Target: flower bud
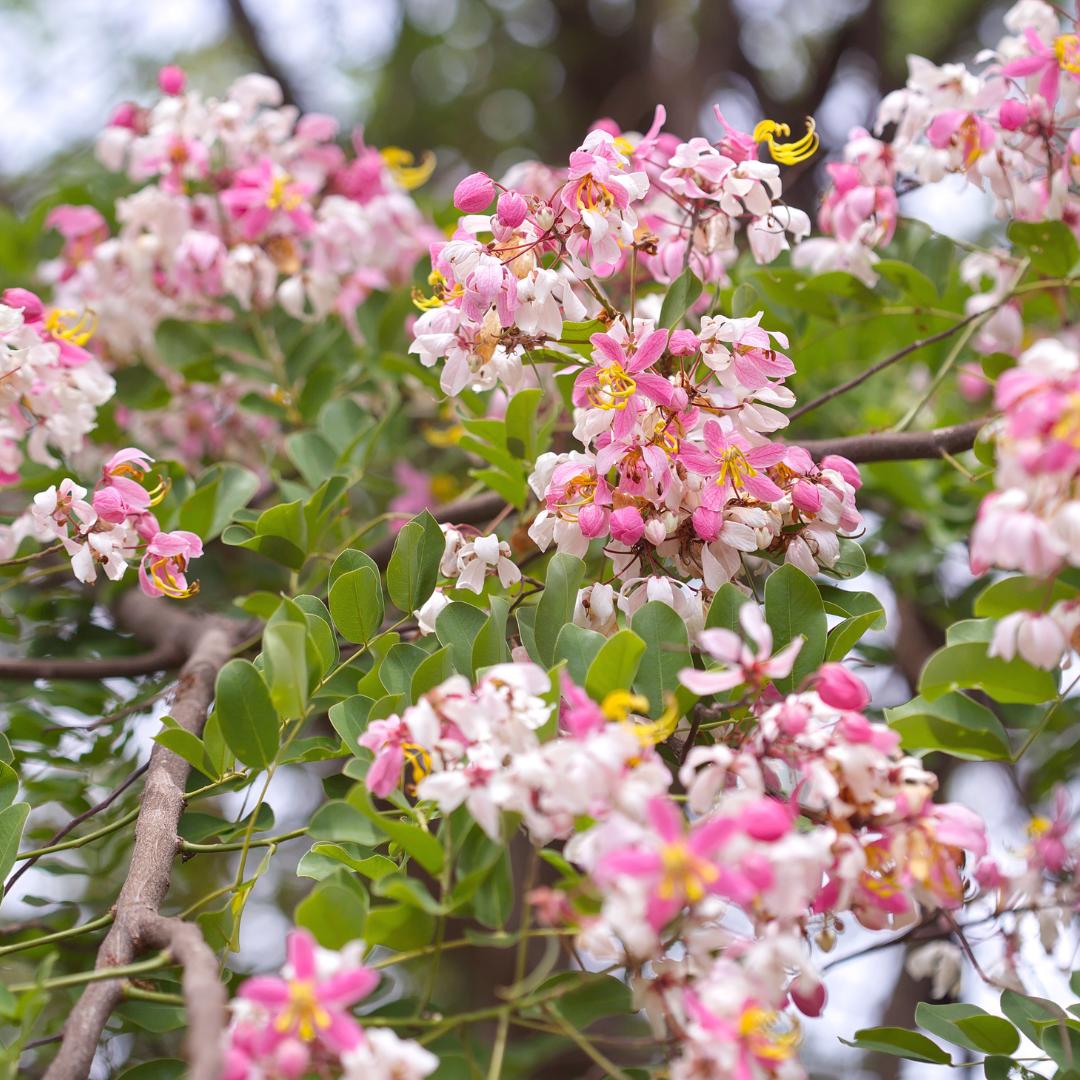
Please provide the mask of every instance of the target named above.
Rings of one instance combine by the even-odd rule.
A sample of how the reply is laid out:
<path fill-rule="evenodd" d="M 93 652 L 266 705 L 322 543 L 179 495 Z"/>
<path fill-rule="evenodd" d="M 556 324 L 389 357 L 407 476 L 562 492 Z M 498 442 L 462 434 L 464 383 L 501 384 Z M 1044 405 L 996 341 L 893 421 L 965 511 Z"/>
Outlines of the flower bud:
<path fill-rule="evenodd" d="M 773 842 L 779 839 L 790 830 L 792 823 L 791 812 L 785 804 L 774 799 L 764 798 L 747 807 L 740 816 L 739 821 L 742 828 L 751 838 L 762 841 Z"/>
<path fill-rule="evenodd" d="M 497 215 L 499 223 L 511 229 L 517 228 L 525 219 L 527 212 L 527 205 L 523 197 L 517 191 L 505 191 L 499 196 L 497 204 Z"/>
<path fill-rule="evenodd" d="M 112 113 L 107 126 L 128 128 L 134 130 L 138 127 L 139 110 L 138 106 L 130 102 L 125 102 L 116 106 Z"/>
<path fill-rule="evenodd" d="M 837 663 L 824 663 L 819 671 L 816 689 L 820 698 L 827 704 L 835 708 L 859 712 L 869 704 L 871 695 L 864 682 L 841 664 Z"/>
<path fill-rule="evenodd" d="M 610 531 L 613 539 L 629 546 L 636 544 L 641 538 L 645 530 L 645 525 L 641 514 L 636 506 L 629 506 L 612 512 L 610 520 Z"/>
<path fill-rule="evenodd" d="M 279 1073 L 288 1080 L 299 1080 L 306 1070 L 310 1060 L 310 1052 L 303 1042 L 295 1038 L 289 1038 L 279 1045 L 276 1052 L 277 1065 Z"/>
<path fill-rule="evenodd" d="M 578 525 L 583 536 L 590 539 L 604 534 L 607 527 L 607 514 L 605 510 L 593 503 L 581 507 L 578 513 Z"/>
<path fill-rule="evenodd" d="M 844 456 L 834 454 L 825 456 L 820 463 L 822 468 L 837 472 L 857 491 L 862 485 L 861 475 L 857 466 Z"/>
<path fill-rule="evenodd" d="M 127 508 L 122 498 L 115 488 L 109 487 L 97 490 L 94 494 L 92 504 L 100 519 L 113 524 L 123 523 L 127 516 Z"/>
<path fill-rule="evenodd" d="M 671 334 L 668 346 L 670 352 L 674 355 L 692 355 L 699 349 L 700 342 L 697 336 L 689 329 L 675 331 Z"/>
<path fill-rule="evenodd" d="M 657 518 L 651 518 L 644 526 L 644 538 L 651 544 L 656 546 L 664 542 L 667 536 L 667 531 L 662 521 Z"/>
<path fill-rule="evenodd" d="M 175 96 L 182 93 L 186 85 L 186 74 L 179 66 L 170 65 L 161 68 L 158 73 L 157 80 L 159 88 L 164 94 Z"/>
<path fill-rule="evenodd" d="M 965 400 L 974 402 L 986 396 L 990 389 L 990 383 L 983 373 L 979 365 L 972 363 L 961 365 L 957 375 L 957 384 L 959 392 Z"/>
<path fill-rule="evenodd" d="M 465 213 L 481 213 L 489 206 L 494 196 L 494 181 L 483 172 L 476 172 L 464 178 L 455 188 L 453 201 L 456 208 Z"/>
<path fill-rule="evenodd" d="M 792 502 L 798 509 L 807 513 L 818 513 L 822 506 L 822 497 L 817 485 L 800 479 L 795 485 L 791 492 Z"/>
<path fill-rule="evenodd" d="M 1029 118 L 1027 106 L 1021 101 L 1014 99 L 1007 99 L 1000 104 L 998 122 L 1003 129 L 1009 131 L 1016 131 L 1025 125 Z"/>
<path fill-rule="evenodd" d="M 555 219 L 555 214 L 552 208 L 547 205 L 543 205 L 534 214 L 535 221 L 542 232 L 546 232 L 553 227 Z"/>
<path fill-rule="evenodd" d="M 837 939 L 836 933 L 830 928 L 826 927 L 815 935 L 814 939 L 819 948 L 826 953 L 830 952 L 835 947 Z"/>

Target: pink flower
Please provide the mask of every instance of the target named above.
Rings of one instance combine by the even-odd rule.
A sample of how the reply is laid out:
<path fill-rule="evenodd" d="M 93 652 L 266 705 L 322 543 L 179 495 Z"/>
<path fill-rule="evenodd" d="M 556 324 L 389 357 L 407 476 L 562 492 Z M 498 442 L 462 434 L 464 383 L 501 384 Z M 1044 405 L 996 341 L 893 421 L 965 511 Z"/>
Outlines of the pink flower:
<path fill-rule="evenodd" d="M 495 189 L 493 180 L 483 172 L 476 172 L 466 177 L 456 185 L 453 199 L 455 207 L 464 213 L 469 214 L 481 213 L 489 206 L 494 196 Z"/>
<path fill-rule="evenodd" d="M 701 648 L 728 670 L 699 671 L 693 667 L 679 671 L 679 681 L 692 692 L 701 696 L 721 693 L 743 684 L 758 688 L 768 681 L 788 677 L 804 641 L 798 637 L 773 657 L 773 633 L 756 603 L 747 601 L 739 610 L 740 622 L 747 635 L 759 646 L 755 655 L 738 634 L 723 628 L 713 628 L 702 631 L 698 638 Z"/>
<path fill-rule="evenodd" d="M 413 731 L 407 719 L 397 716 L 392 716 L 384 720 L 372 721 L 358 742 L 373 752 L 374 758 L 366 776 L 366 785 L 373 794 L 381 798 L 385 797 L 398 786 L 406 761 L 410 764 L 417 780 L 430 770 L 431 759 L 428 750 L 421 744 L 429 739 L 419 740 L 417 732 Z M 408 717 L 417 717 L 417 709 L 406 710 Z"/>
<path fill-rule="evenodd" d="M 1009 131 L 1017 131 L 1028 122 L 1029 118 L 1028 108 L 1023 102 L 1013 98 L 1009 98 L 1002 102 L 999 108 L 998 122 L 1003 129 Z"/>
<path fill-rule="evenodd" d="M 839 663 L 825 663 L 819 669 L 816 688 L 819 696 L 827 705 L 847 711 L 859 712 L 869 704 L 871 696 L 864 682 Z"/>
<path fill-rule="evenodd" d="M 43 303 L 35 294 L 23 288 L 11 288 L 4 291 L 0 300 L 6 306 L 22 310 L 24 324 L 34 329 L 45 342 L 57 344 L 59 351 L 59 362 L 61 366 L 71 368 L 78 367 L 93 359 L 92 354 L 83 347 L 92 334 L 95 322 L 92 317 L 85 315 L 80 319 L 76 311 L 52 309 L 46 314 Z M 71 326 L 64 319 L 78 320 Z"/>
<path fill-rule="evenodd" d="M 1037 668 L 1050 671 L 1056 668 L 1069 648 L 1069 643 L 1063 630 L 1051 616 L 1021 609 L 1000 619 L 995 627 L 992 640 L 987 650 L 987 657 L 999 657 L 1007 662 L 1013 660 L 1017 653 L 1028 663 Z"/>
<path fill-rule="evenodd" d="M 1072 822 L 1070 798 L 1067 789 L 1059 784 L 1055 790 L 1055 809 L 1053 819 L 1037 816 L 1032 819 L 1028 831 L 1032 839 L 1032 848 L 1046 868 L 1052 873 L 1061 873 L 1070 857 L 1065 841 Z"/>
<path fill-rule="evenodd" d="M 165 595 L 174 598 L 186 598 L 197 592 L 200 585 L 197 581 L 188 586 L 185 574 L 190 560 L 201 556 L 203 552 L 201 539 L 195 534 L 184 530 L 178 530 L 170 533 L 158 532 L 148 544 L 139 571 L 140 586 L 146 595 L 154 597 Z"/>
<path fill-rule="evenodd" d="M 295 231 L 305 236 L 316 227 L 307 198 L 311 186 L 295 181 L 268 158 L 263 158 L 256 166 L 238 170 L 235 176 L 233 186 L 221 192 L 219 196 L 222 205 L 241 223 L 243 240 L 250 241 L 256 239 L 274 225 L 280 226 L 284 217 Z"/>
<path fill-rule="evenodd" d="M 1053 45 L 1045 45 L 1033 28 L 1027 27 L 1024 32 L 1027 43 L 1034 55 L 1017 59 L 1004 64 L 1001 70 L 1004 75 L 1016 78 L 1039 76 L 1038 92 L 1052 108 L 1057 99 L 1061 74 L 1064 70 L 1075 81 L 1080 81 L 1080 38 L 1075 34 L 1061 35 L 1055 38 Z"/>
<path fill-rule="evenodd" d="M 574 738 L 580 740 L 592 733 L 604 729 L 608 721 L 599 705 L 591 699 L 587 693 L 575 684 L 564 669 L 561 673 L 561 689 L 560 726 Z"/>
<path fill-rule="evenodd" d="M 640 540 L 645 530 L 645 524 L 641 514 L 636 506 L 629 506 L 613 511 L 610 517 L 609 527 L 612 538 L 617 541 L 631 547 Z"/>
<path fill-rule="evenodd" d="M 160 90 L 166 95 L 175 96 L 182 93 L 186 84 L 186 74 L 180 67 L 173 65 L 161 67 L 158 73 L 157 82 Z"/>
<path fill-rule="evenodd" d="M 238 996 L 261 1006 L 270 1013 L 270 1021 L 260 1039 L 262 1054 L 271 1053 L 292 1039 L 307 1044 L 318 1043 L 337 1056 L 364 1043 L 363 1030 L 347 1009 L 369 994 L 379 983 L 379 974 L 363 966 L 347 967 L 326 979 L 320 979 L 317 970 L 315 940 L 307 930 L 295 929 L 287 937 L 287 978 L 276 976 L 256 976 L 245 981 L 238 989 Z"/>
<path fill-rule="evenodd" d="M 499 223 L 510 229 L 516 229 L 524 220 L 527 214 L 527 205 L 523 197 L 517 191 L 505 191 L 499 197 L 497 204 L 497 214 Z"/>
<path fill-rule="evenodd" d="M 708 895 L 722 895 L 743 903 L 752 897 L 754 890 L 747 878 L 716 859 L 716 851 L 739 829 L 735 819 L 718 817 L 704 818 L 686 831 L 686 819 L 675 805 L 662 796 L 654 796 L 648 802 L 647 815 L 655 834 L 654 842 L 607 852 L 599 862 L 593 876 L 601 885 L 621 876 L 643 879 L 648 883 L 647 919 L 657 933 L 685 906 L 698 903 Z"/>
<path fill-rule="evenodd" d="M 671 404 L 674 388 L 665 378 L 647 371 L 663 354 L 668 338 L 668 330 L 657 330 L 650 333 L 639 344 L 630 340 L 621 341 L 611 333 L 596 333 L 589 339 L 594 347 L 593 358 L 598 363 L 581 371 L 575 381 L 572 400 L 575 406 L 595 408 L 616 413 L 611 430 L 616 439 L 628 437 L 636 422 L 639 409 L 645 406 L 642 397 L 666 406 Z"/>
<path fill-rule="evenodd" d="M 822 469 L 839 472 L 847 483 L 857 490 L 862 486 L 861 475 L 857 466 L 847 458 L 840 455 L 826 455 L 820 463 Z"/>
<path fill-rule="evenodd" d="M 668 348 L 672 355 L 684 356 L 693 355 L 700 346 L 700 342 L 696 334 L 691 330 L 684 329 L 675 331 L 671 335 Z"/>
<path fill-rule="evenodd" d="M 991 125 L 975 114 L 961 109 L 946 109 L 938 114 L 927 130 L 928 141 L 934 146 L 942 150 L 951 146 L 961 148 L 963 167 L 968 168 L 987 150 L 993 145 L 996 139 L 996 133 Z"/>
<path fill-rule="evenodd" d="M 783 461 L 788 449 L 778 443 L 752 447 L 739 433 L 725 432 L 718 421 L 709 419 L 704 426 L 705 451 L 686 440 L 680 444 L 678 458 L 688 469 L 712 481 L 702 488 L 702 506 L 709 511 L 721 511 L 732 498 L 750 497 L 765 502 L 774 502 L 783 498 L 784 492 L 762 471 Z"/>

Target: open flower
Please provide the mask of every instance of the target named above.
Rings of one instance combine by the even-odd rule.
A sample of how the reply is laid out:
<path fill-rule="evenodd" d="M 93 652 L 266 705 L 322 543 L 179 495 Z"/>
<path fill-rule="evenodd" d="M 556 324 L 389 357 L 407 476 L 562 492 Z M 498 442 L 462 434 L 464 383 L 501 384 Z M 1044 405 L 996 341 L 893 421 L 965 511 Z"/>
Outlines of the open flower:
<path fill-rule="evenodd" d="M 182 529 L 170 533 L 160 532 L 148 543 L 139 571 L 140 586 L 145 594 L 154 597 L 165 595 L 174 598 L 188 597 L 198 591 L 198 581 L 188 585 L 185 574 L 190 560 L 202 556 L 202 540 L 195 534 Z"/>
<path fill-rule="evenodd" d="M 725 670 L 699 671 L 693 667 L 679 671 L 679 680 L 692 692 L 702 696 L 724 692 L 743 684 L 759 687 L 768 681 L 784 678 L 790 674 L 804 640 L 798 637 L 773 657 L 773 633 L 755 602 L 746 602 L 739 610 L 740 622 L 747 635 L 759 646 L 755 655 L 738 634 L 723 628 L 711 628 L 702 631 L 698 638 L 700 646 L 723 666 Z"/>

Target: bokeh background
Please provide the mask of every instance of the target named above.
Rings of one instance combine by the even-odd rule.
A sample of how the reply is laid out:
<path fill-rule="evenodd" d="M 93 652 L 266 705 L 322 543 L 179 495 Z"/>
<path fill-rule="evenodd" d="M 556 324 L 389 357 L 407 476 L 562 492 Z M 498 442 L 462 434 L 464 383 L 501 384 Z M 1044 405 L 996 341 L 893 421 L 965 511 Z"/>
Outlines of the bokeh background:
<path fill-rule="evenodd" d="M 658 101 L 667 106 L 669 131 L 718 137 L 713 103 L 744 131 L 766 116 L 802 131 L 805 116 L 815 117 L 825 153 L 785 180 L 785 198 L 812 213 L 825 182 L 824 162 L 838 154 L 852 126 L 870 125 L 880 97 L 903 84 L 909 51 L 939 62 L 971 59 L 1000 40 L 1007 4 L 988 0 L 0 0 L 0 284 L 21 283 L 40 255 L 43 206 L 58 201 L 105 201 L 115 179 L 94 165 L 92 141 L 119 100 L 151 101 L 157 69 L 178 62 L 207 94 L 221 93 L 238 74 L 258 69 L 281 81 L 287 101 L 338 117 L 344 132 L 363 124 L 367 142 L 435 153 L 439 164 L 430 183 L 417 193 L 422 204 L 444 212 L 457 179 L 480 167 L 497 175 L 523 158 L 562 163 L 594 120 L 609 116 L 626 129 L 646 129 Z M 886 1059 L 868 1062 L 836 1040 L 879 1021 L 907 1023 L 920 989 L 902 974 L 903 952 L 893 949 L 840 965 L 829 976 L 833 1007 L 808 1029 L 804 1058 L 815 1076 L 934 1078 L 944 1070 Z M 902 208 L 953 237 L 974 239 L 993 226 L 984 197 L 958 176 L 904 197 Z M 1021 847 L 1026 816 L 1005 774 L 960 768 L 950 780 L 949 795 L 978 808 L 1008 846 Z M 917 582 L 922 609 L 971 588 L 963 547 L 948 536 L 890 569 Z M 275 965 L 287 920 L 275 892 L 283 883 L 267 878 L 245 917 L 239 967 L 262 968 Z M 283 769 L 271 798 L 283 829 L 305 821 L 322 796 L 315 779 Z M 894 647 L 900 624 L 897 595 L 882 576 L 869 587 L 886 599 L 892 628 L 882 646 Z M 1036 992 L 1059 997 L 1065 983 L 1044 959 Z M 124 1059 L 123 1036 L 117 1036 L 115 1060 L 99 1060 L 94 1077 L 103 1078 Z M 995 1002 L 968 978 L 965 996 L 990 1009 Z M 27 874 L 27 894 L 52 896 L 45 881 Z M 853 952 L 873 939 L 856 929 L 843 952 Z M 12 912 L 28 918 L 34 910 L 20 895 Z M 888 705 L 889 687 L 880 685 L 874 699 Z"/>

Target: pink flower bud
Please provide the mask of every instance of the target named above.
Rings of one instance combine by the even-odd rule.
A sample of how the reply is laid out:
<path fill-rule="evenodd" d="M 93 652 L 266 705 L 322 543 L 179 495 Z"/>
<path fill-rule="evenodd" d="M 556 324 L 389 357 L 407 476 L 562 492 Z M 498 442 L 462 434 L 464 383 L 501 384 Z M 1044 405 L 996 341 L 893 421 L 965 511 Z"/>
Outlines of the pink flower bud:
<path fill-rule="evenodd" d="M 828 455 L 821 460 L 821 469 L 828 469 L 840 473 L 847 482 L 857 491 L 862 485 L 861 476 L 858 467 L 848 459 L 840 455 Z"/>
<path fill-rule="evenodd" d="M 134 130 L 138 127 L 139 107 L 132 102 L 125 102 L 116 106 L 108 122 L 109 126 L 126 128 Z"/>
<path fill-rule="evenodd" d="M 966 400 L 974 402 L 986 396 L 990 389 L 990 384 L 978 365 L 970 362 L 961 366 L 958 372 L 957 379 L 958 389 L 962 397 Z"/>
<path fill-rule="evenodd" d="M 186 74 L 180 67 L 172 65 L 160 68 L 157 79 L 160 90 L 165 94 L 172 96 L 182 93 L 186 84 Z"/>
<path fill-rule="evenodd" d="M 869 704 L 871 695 L 864 682 L 841 664 L 829 662 L 822 665 L 818 674 L 817 691 L 822 701 L 835 708 L 859 712 Z"/>
<path fill-rule="evenodd" d="M 742 828 L 751 838 L 762 841 L 773 842 L 779 839 L 790 830 L 792 823 L 791 812 L 785 804 L 774 799 L 764 798 L 747 807 L 740 816 L 739 821 Z"/>
<path fill-rule="evenodd" d="M 804 480 L 799 480 L 792 490 L 792 502 L 798 509 L 807 513 L 817 513 L 821 510 L 822 502 L 821 494 L 817 486 Z"/>
<path fill-rule="evenodd" d="M 670 352 L 674 355 L 692 355 L 699 349 L 700 342 L 697 336 L 691 330 L 686 329 L 676 331 L 671 334 L 668 345 Z"/>
<path fill-rule="evenodd" d="M 827 1001 L 827 991 L 825 985 L 820 981 L 809 977 L 805 974 L 799 974 L 788 989 L 793 1002 L 802 1013 L 809 1017 L 816 1017 L 822 1014 Z"/>
<path fill-rule="evenodd" d="M 723 524 L 723 518 L 720 512 L 711 510 L 703 506 L 699 506 L 692 514 L 692 523 L 695 531 L 700 538 L 706 541 L 713 541 L 718 538 Z"/>
<path fill-rule="evenodd" d="M 667 536 L 667 531 L 662 521 L 657 518 L 652 518 L 645 524 L 644 533 L 645 539 L 651 544 L 655 546 L 663 543 Z"/>
<path fill-rule="evenodd" d="M 499 223 L 511 229 L 517 228 L 525 219 L 527 212 L 527 205 L 523 197 L 517 191 L 505 191 L 499 196 L 497 204 L 497 214 Z"/>
<path fill-rule="evenodd" d="M 784 733 L 793 736 L 799 735 L 806 729 L 810 714 L 810 710 L 804 705 L 792 702 L 783 704 L 778 711 L 775 718 L 778 726 Z"/>
<path fill-rule="evenodd" d="M 581 507 L 578 513 L 578 525 L 583 536 L 590 539 L 604 534 L 607 529 L 607 511 L 593 503 Z"/>
<path fill-rule="evenodd" d="M 481 213 L 489 206 L 494 196 L 494 181 L 483 172 L 476 172 L 464 178 L 455 188 L 453 201 L 456 208 L 465 213 Z"/>
<path fill-rule="evenodd" d="M 286 1080 L 299 1080 L 306 1070 L 310 1060 L 310 1052 L 303 1042 L 295 1038 L 289 1038 L 280 1044 L 276 1052 L 278 1070 Z"/>
<path fill-rule="evenodd" d="M 634 506 L 629 506 L 613 512 L 610 519 L 610 530 L 613 539 L 629 546 L 636 544 L 641 538 L 645 530 L 645 525 L 640 511 Z"/>
<path fill-rule="evenodd" d="M 43 315 L 43 306 L 41 301 L 36 295 L 25 289 L 18 287 L 6 289 L 0 297 L 0 302 L 9 307 L 23 310 L 24 322 L 29 323 L 40 321 Z"/>
<path fill-rule="evenodd" d="M 127 508 L 122 498 L 114 487 L 106 487 L 95 492 L 92 500 L 94 508 L 100 519 L 113 524 L 123 523 L 127 516 Z"/>
<path fill-rule="evenodd" d="M 1007 99 L 1000 105 L 998 121 L 1001 127 L 1008 131 L 1014 131 L 1019 129 L 1027 123 L 1029 118 L 1027 105 L 1017 99 Z"/>
<path fill-rule="evenodd" d="M 540 207 L 534 216 L 537 224 L 542 232 L 546 232 L 553 226 L 555 219 L 555 214 L 553 210 L 550 206 L 545 205 Z"/>

